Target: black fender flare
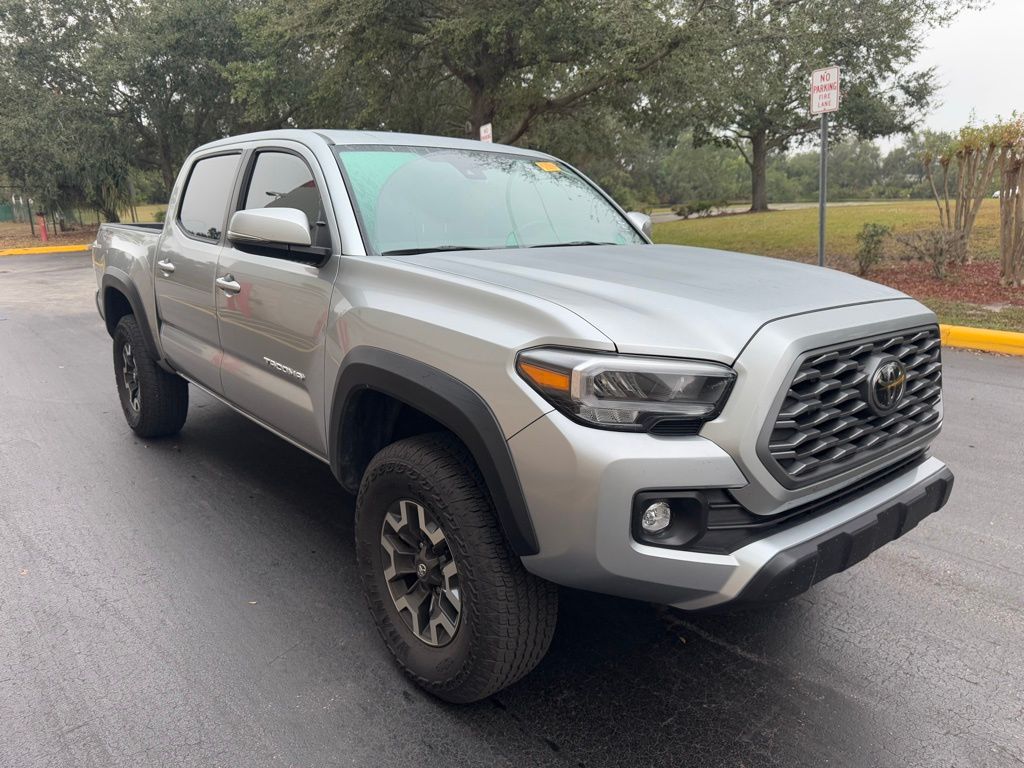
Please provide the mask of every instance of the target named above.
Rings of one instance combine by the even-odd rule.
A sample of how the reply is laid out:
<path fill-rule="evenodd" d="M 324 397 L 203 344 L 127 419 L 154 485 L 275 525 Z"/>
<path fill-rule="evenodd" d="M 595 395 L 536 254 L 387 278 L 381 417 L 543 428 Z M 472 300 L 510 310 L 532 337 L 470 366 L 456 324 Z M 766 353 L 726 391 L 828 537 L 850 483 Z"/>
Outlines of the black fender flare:
<path fill-rule="evenodd" d="M 114 329 L 107 317 L 107 290 L 116 290 L 126 298 L 133 314 L 137 319 L 147 346 L 154 359 L 162 361 L 160 350 L 152 335 L 151 327 L 143 307 L 142 299 L 135 285 L 109 272 L 102 275 L 100 294 L 97 298 L 101 313 L 108 331 L 112 336 Z"/>
<path fill-rule="evenodd" d="M 357 395 L 366 390 L 376 391 L 420 411 L 449 430 L 463 442 L 476 462 L 490 493 L 501 527 L 513 551 L 520 556 L 536 554 L 540 548 L 509 447 L 495 415 L 485 400 L 473 389 L 442 370 L 400 354 L 373 347 L 358 347 L 347 354 L 342 363 L 335 389 L 329 421 L 329 455 L 332 471 L 340 480 L 344 474 L 341 452 L 341 436 L 347 410 Z"/>

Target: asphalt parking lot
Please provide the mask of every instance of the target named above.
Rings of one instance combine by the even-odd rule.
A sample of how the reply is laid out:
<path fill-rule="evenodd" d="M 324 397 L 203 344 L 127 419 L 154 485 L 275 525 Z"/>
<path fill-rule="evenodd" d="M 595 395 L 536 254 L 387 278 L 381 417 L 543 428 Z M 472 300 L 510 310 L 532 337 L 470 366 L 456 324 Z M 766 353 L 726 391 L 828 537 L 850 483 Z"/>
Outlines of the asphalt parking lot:
<path fill-rule="evenodd" d="M 958 480 L 949 507 L 862 563 L 785 605 L 740 614 L 687 616 L 651 605 L 565 591 L 559 626 L 550 655 L 526 680 L 488 701 L 468 708 L 442 704 L 417 690 L 392 664 L 365 611 L 354 566 L 350 498 L 339 490 L 327 467 L 194 390 L 189 421 L 175 439 L 146 443 L 134 438 L 120 414 L 112 373 L 110 343 L 93 305 L 94 280 L 87 255 L 0 257 L 0 766 L 517 766 L 1019 766 L 1024 759 L 1024 360 L 946 351 L 946 427 L 934 451 L 950 464 Z"/>

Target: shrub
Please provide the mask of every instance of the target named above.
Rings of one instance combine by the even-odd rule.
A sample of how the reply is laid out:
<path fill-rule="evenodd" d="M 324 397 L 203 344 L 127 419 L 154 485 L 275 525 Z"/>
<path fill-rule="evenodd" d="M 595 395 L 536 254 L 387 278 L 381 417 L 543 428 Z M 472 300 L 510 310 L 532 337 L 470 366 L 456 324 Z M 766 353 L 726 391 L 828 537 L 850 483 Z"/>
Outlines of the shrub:
<path fill-rule="evenodd" d="M 896 238 L 906 249 L 910 257 L 929 262 L 932 266 L 933 274 L 937 279 L 945 279 L 948 264 L 959 252 L 959 247 L 962 241 L 959 233 L 951 232 L 944 229 L 919 230 Z"/>
<path fill-rule="evenodd" d="M 166 209 L 160 209 L 154 212 L 153 217 L 155 222 L 161 223 L 165 221 L 166 213 L 167 213 Z"/>
<path fill-rule="evenodd" d="M 892 231 L 890 226 L 873 223 L 866 223 L 857 235 L 857 240 L 859 245 L 856 257 L 858 274 L 862 276 L 867 275 L 869 271 L 883 259 L 885 241 Z"/>
<path fill-rule="evenodd" d="M 727 204 L 727 201 L 721 200 L 700 200 L 676 206 L 675 205 L 674 212 L 684 219 L 688 219 L 692 216 L 696 216 L 702 218 L 707 217 L 713 214 L 715 209 L 723 207 Z"/>

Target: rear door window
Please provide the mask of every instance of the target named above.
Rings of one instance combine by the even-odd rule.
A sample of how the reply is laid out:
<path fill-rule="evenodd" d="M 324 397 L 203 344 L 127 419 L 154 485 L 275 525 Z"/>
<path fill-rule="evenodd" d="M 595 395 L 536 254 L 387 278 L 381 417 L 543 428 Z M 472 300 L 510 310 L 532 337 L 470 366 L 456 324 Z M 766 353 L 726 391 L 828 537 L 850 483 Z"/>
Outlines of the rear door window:
<path fill-rule="evenodd" d="M 182 228 L 191 236 L 213 241 L 220 240 L 224 221 L 240 158 L 239 154 L 212 156 L 198 160 L 193 166 L 185 186 L 179 211 L 178 221 Z"/>
<path fill-rule="evenodd" d="M 326 220 L 323 200 L 310 169 L 303 159 L 287 152 L 263 151 L 257 155 L 243 205 L 243 209 L 274 208 L 295 208 L 305 213 L 310 224 L 311 244 L 318 247 L 330 247 L 330 235 Z"/>

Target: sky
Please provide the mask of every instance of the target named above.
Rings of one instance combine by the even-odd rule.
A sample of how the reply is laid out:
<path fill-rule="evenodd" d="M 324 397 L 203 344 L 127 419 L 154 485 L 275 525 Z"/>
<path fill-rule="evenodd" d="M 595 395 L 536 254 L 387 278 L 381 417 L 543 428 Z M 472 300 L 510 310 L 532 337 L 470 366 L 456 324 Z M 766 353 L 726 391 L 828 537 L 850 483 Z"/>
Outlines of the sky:
<path fill-rule="evenodd" d="M 1015 109 L 1024 113 L 1024 80 L 1019 64 L 1022 43 L 1021 32 L 1024 28 L 1024 0 L 994 0 L 987 8 L 979 11 L 968 11 L 957 17 L 949 27 L 935 30 L 928 36 L 925 48 L 917 60 L 918 66 L 937 66 L 937 79 L 942 87 L 939 94 L 940 105 L 925 118 L 924 124 L 931 129 L 953 131 L 967 123 L 973 109 L 979 122 L 990 121 L 999 116 L 1008 117 Z"/>

